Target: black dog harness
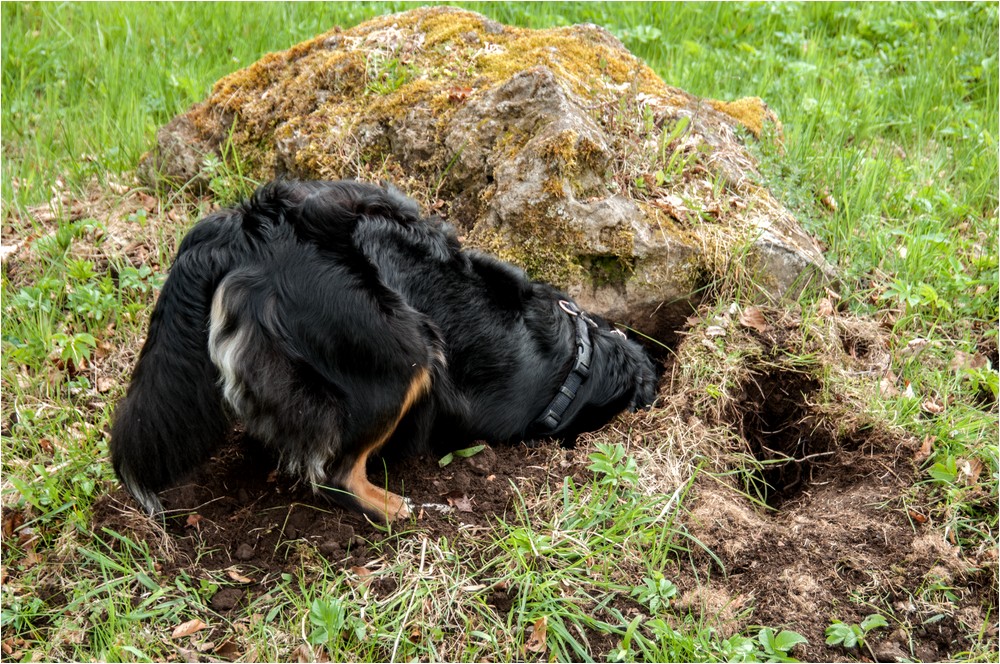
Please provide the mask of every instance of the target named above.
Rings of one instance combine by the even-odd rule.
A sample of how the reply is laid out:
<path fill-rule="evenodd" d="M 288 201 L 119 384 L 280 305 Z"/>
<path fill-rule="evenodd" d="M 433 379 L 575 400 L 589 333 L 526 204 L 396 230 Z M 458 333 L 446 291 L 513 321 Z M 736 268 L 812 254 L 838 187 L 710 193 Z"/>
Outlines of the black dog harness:
<path fill-rule="evenodd" d="M 566 300 L 558 300 L 559 307 L 572 317 L 575 323 L 576 335 L 575 334 L 577 354 L 574 365 L 555 396 L 535 423 L 543 431 L 553 432 L 558 426 L 581 386 L 590 375 L 593 346 L 589 328 L 598 326 L 586 312 L 581 311 L 574 302 Z"/>

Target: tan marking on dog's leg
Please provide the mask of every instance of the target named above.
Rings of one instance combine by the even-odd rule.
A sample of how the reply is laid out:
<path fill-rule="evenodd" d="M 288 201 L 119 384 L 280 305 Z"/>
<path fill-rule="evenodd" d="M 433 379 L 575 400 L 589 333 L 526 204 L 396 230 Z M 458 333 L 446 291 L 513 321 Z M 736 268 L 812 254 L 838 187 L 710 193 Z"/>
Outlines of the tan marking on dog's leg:
<path fill-rule="evenodd" d="M 410 510 L 403 498 L 385 489 L 373 485 L 367 478 L 366 465 L 369 455 L 379 450 L 392 435 L 402 419 L 417 400 L 429 391 L 431 384 L 430 372 L 422 366 L 418 371 L 408 389 L 396 418 L 386 430 L 379 436 L 358 456 L 346 477 L 345 486 L 362 504 L 365 508 L 381 512 L 388 521 L 409 517 Z"/>

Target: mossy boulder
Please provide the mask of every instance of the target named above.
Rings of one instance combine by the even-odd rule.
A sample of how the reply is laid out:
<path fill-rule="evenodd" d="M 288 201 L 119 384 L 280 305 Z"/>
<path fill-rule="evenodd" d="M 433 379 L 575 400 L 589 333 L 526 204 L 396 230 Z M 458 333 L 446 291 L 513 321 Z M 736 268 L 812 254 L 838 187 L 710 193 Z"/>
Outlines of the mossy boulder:
<path fill-rule="evenodd" d="M 780 136 L 779 120 L 761 99 L 703 100 L 668 85 L 605 30 L 591 24 L 537 31 L 506 26 L 469 11 L 435 6 L 377 18 L 345 31 L 338 28 L 282 52 L 271 54 L 219 81 L 208 98 L 162 128 L 139 173 L 159 185 L 207 187 L 206 156 L 238 162 L 243 172 L 262 180 L 274 177 L 387 179 L 463 230 L 467 245 L 484 249 L 568 290 L 583 306 L 662 338 L 671 335 L 705 286 L 736 266 L 774 298 L 833 274 L 817 246 L 763 186 L 743 141 Z"/>

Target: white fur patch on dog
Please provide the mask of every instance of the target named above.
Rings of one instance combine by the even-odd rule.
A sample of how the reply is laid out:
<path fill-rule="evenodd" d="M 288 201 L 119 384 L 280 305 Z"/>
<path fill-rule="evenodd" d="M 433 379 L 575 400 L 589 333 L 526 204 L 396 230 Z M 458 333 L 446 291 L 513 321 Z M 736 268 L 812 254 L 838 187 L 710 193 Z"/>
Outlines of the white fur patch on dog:
<path fill-rule="evenodd" d="M 223 332 L 226 322 L 226 314 L 224 301 L 226 284 L 222 283 L 214 294 L 210 315 L 209 346 L 210 358 L 220 372 L 220 379 L 224 398 L 237 416 L 242 415 L 245 389 L 237 370 L 240 354 L 244 349 L 244 330 L 239 330 L 227 336 Z"/>

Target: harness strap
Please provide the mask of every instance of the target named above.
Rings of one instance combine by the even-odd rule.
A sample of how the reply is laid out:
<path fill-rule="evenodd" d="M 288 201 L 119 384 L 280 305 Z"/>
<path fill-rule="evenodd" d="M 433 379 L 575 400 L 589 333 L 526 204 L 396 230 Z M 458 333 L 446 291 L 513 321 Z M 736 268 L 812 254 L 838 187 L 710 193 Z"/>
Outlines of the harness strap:
<path fill-rule="evenodd" d="M 574 365 L 554 397 L 544 410 L 542 415 L 534 423 L 543 430 L 550 432 L 556 430 L 569 407 L 575 398 L 580 387 L 590 375 L 593 346 L 589 328 L 596 325 L 585 312 L 581 311 L 575 303 L 565 300 L 559 300 L 559 306 L 575 320 L 576 357 Z"/>

